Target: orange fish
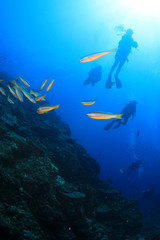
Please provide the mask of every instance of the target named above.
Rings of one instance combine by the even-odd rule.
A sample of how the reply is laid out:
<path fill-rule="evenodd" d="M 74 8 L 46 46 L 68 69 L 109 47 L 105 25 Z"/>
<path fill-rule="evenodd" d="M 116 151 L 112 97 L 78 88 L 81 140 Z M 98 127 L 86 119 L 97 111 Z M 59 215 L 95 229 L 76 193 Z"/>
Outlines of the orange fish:
<path fill-rule="evenodd" d="M 54 109 L 58 109 L 60 105 L 61 104 L 57 105 L 48 105 L 40 107 L 37 109 L 37 113 L 39 114 L 48 113 L 46 112 L 50 111 Z"/>
<path fill-rule="evenodd" d="M 86 62 L 90 62 L 95 60 L 112 52 L 115 52 L 116 50 L 117 49 L 113 49 L 113 50 L 105 52 L 97 53 L 86 56 L 81 59 L 80 62 L 85 63 Z"/>
<path fill-rule="evenodd" d="M 94 119 L 110 119 L 114 118 L 118 119 L 122 119 L 122 115 L 124 114 L 115 114 L 103 112 L 90 112 L 92 113 L 88 113 L 87 116 Z"/>
<path fill-rule="evenodd" d="M 92 105 L 97 101 L 95 100 L 93 101 L 82 101 L 81 104 L 84 105 L 88 105 L 86 106 L 91 105 Z"/>
<path fill-rule="evenodd" d="M 49 91 L 53 84 L 54 80 L 54 78 L 48 86 L 46 90 L 47 91 Z"/>

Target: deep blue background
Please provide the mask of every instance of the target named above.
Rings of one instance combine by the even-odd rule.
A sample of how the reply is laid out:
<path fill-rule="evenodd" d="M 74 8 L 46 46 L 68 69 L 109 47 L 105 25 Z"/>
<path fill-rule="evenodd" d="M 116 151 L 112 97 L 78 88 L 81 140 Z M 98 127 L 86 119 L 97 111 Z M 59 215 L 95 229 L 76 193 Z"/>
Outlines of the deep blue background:
<path fill-rule="evenodd" d="M 126 7 L 124 0 L 120 4 L 118 0 L 110 1 L 81 0 L 77 1 L 72 0 L 20 1 L 8 1 L 0 3 L 1 12 L 0 17 L 0 69 L 8 72 L 15 78 L 19 74 L 29 81 L 33 87 L 38 89 L 49 74 L 51 79 L 56 76 L 52 89 L 48 92 L 47 97 L 51 104 L 60 104 L 60 108 L 56 112 L 61 116 L 63 121 L 69 124 L 74 139 L 78 139 L 78 143 L 82 144 L 90 155 L 96 159 L 101 164 L 101 177 L 105 180 L 107 176 L 112 179 L 113 185 L 121 190 L 125 196 L 138 198 L 143 190 L 151 187 L 155 188 L 155 196 L 140 203 L 150 212 L 160 212 L 159 200 L 160 188 L 160 150 L 159 146 L 160 138 L 160 112 L 159 108 L 160 76 L 160 59 L 159 55 L 160 43 L 160 33 L 158 29 L 160 20 L 155 16 L 150 16 L 139 14 L 133 9 Z M 134 49 L 123 69 L 120 76 L 123 85 L 122 89 L 113 88 L 109 90 L 105 89 L 105 82 L 114 60 L 115 52 L 91 63 L 79 63 L 80 58 L 88 54 L 116 48 L 121 37 L 116 35 L 114 27 L 122 23 L 127 28 L 131 28 L 135 31 L 133 36 L 139 45 L 138 49 Z M 128 124 L 115 130 L 103 131 L 109 120 L 94 120 L 87 117 L 86 113 L 92 111 L 103 111 L 117 113 L 121 112 L 125 104 L 132 100 L 137 100 L 137 114 L 134 121 L 129 120 Z M 93 87 L 89 85 L 83 87 L 83 83 L 87 77 L 90 70 L 97 65 L 101 65 L 103 71 L 102 80 Z M 143 166 L 140 171 L 129 175 L 123 174 L 119 171 L 138 159 L 142 160 Z M 83 106 L 79 103 L 83 100 L 92 100 L 97 98 L 96 104 L 92 106 Z M 138 138 L 137 131 L 141 131 Z M 131 184 L 135 187 L 130 189 Z"/>

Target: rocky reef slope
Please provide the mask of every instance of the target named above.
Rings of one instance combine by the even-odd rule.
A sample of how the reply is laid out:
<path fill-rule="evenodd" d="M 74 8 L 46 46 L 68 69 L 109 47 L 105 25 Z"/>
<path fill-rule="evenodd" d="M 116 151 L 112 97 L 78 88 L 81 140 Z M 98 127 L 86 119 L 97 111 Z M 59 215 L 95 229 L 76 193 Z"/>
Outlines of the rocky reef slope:
<path fill-rule="evenodd" d="M 35 112 L 40 104 L 34 104 L 25 99 L 24 104 L 14 98 L 15 104 L 11 106 L 6 97 L 0 94 L 0 240 L 63 240 L 131 240 L 138 239 L 137 235 L 141 228 L 141 217 L 136 200 L 128 200 L 123 198 L 118 190 L 113 189 L 106 183 L 99 180 L 98 176 L 100 169 L 98 163 L 88 155 L 84 148 L 73 140 L 70 135 L 70 129 L 62 122 L 55 112 L 51 112 L 43 115 L 39 115 Z M 7 92 L 6 85 L 12 78 L 3 72 L 1 72 L 0 77 L 4 79 L 1 84 Z"/>

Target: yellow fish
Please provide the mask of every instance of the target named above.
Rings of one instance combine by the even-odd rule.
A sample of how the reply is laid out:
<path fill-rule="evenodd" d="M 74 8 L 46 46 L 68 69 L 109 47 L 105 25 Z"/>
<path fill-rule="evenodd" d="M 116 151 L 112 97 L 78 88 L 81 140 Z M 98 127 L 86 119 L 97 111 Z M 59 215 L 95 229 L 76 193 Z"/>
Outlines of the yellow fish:
<path fill-rule="evenodd" d="M 29 83 L 21 77 L 19 75 L 17 76 L 26 86 L 31 87 Z"/>
<path fill-rule="evenodd" d="M 7 86 L 9 89 L 9 90 L 16 99 L 17 97 L 16 93 L 12 87 L 8 84 Z"/>
<path fill-rule="evenodd" d="M 90 112 L 92 113 L 88 113 L 87 116 L 94 119 L 112 119 L 113 118 L 122 119 L 122 115 L 124 114 L 115 114 L 103 112 Z"/>
<path fill-rule="evenodd" d="M 82 101 L 81 104 L 84 105 L 88 105 L 86 106 L 91 105 L 92 105 L 97 101 L 95 100 L 93 101 Z"/>
<path fill-rule="evenodd" d="M 60 105 L 61 104 L 57 105 L 48 105 L 40 107 L 37 109 L 37 113 L 39 114 L 48 113 L 46 112 L 50 111 L 54 109 L 58 109 Z"/>
<path fill-rule="evenodd" d="M 115 52 L 116 50 L 117 49 L 113 49 L 113 50 L 105 52 L 98 53 L 89 55 L 85 57 L 83 57 L 80 61 L 80 62 L 85 63 L 86 62 L 90 62 L 95 60 L 112 52 Z"/>
<path fill-rule="evenodd" d="M 42 100 L 46 97 L 46 93 L 45 95 L 41 95 L 35 98 L 35 100 L 36 102 Z"/>
<path fill-rule="evenodd" d="M 12 80 L 11 83 L 15 84 L 13 85 L 15 86 L 19 89 L 23 88 L 23 86 L 19 83 L 16 82 L 16 80 Z"/>
<path fill-rule="evenodd" d="M 48 86 L 46 90 L 47 91 L 49 91 L 53 84 L 54 80 L 54 78 Z"/>
<path fill-rule="evenodd" d="M 15 104 L 14 103 L 10 97 L 9 98 L 9 94 L 7 99 L 9 103 L 10 102 L 11 104 Z"/>
<path fill-rule="evenodd" d="M 16 94 L 18 98 L 22 103 L 23 101 L 23 96 L 21 90 L 15 86 L 14 86 Z"/>
<path fill-rule="evenodd" d="M 44 87 L 47 81 L 50 76 L 48 76 L 48 77 L 44 82 L 40 88 L 41 91 Z"/>
<path fill-rule="evenodd" d="M 28 91 L 23 88 L 21 90 L 23 93 L 31 102 L 36 103 L 35 99 L 34 98 Z"/>
<path fill-rule="evenodd" d="M 1 86 L 0 88 L 0 92 L 4 95 L 6 95 L 6 94 L 3 88 Z"/>
<path fill-rule="evenodd" d="M 30 94 L 35 95 L 33 96 L 37 97 L 41 95 L 39 92 L 36 92 L 32 90 L 30 90 Z"/>

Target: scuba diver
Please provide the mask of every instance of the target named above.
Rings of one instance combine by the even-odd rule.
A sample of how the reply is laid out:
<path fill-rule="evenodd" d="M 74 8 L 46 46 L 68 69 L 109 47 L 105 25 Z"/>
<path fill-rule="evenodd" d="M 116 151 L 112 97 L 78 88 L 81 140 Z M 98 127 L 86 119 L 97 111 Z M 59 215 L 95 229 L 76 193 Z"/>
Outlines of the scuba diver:
<path fill-rule="evenodd" d="M 88 77 L 83 84 L 85 87 L 87 84 L 91 84 L 92 86 L 96 85 L 94 84 L 101 80 L 102 72 L 102 68 L 101 66 L 97 66 L 93 68 L 93 70 L 92 68 L 88 74 L 89 75 Z"/>
<path fill-rule="evenodd" d="M 138 160 L 134 162 L 128 167 L 128 172 L 126 173 L 130 174 L 134 171 L 138 170 L 141 166 L 142 165 L 142 161 L 140 160 Z"/>
<path fill-rule="evenodd" d="M 112 78 L 112 74 L 115 68 L 117 67 L 117 70 L 115 74 L 116 87 L 119 88 L 123 87 L 122 86 L 122 84 L 118 76 L 123 66 L 126 61 L 130 61 L 128 60 L 128 56 L 131 52 L 131 48 L 133 47 L 136 48 L 138 47 L 138 43 L 132 38 L 133 32 L 133 30 L 132 29 L 128 29 L 124 35 L 123 35 L 121 40 L 119 42 L 118 48 L 115 57 L 115 61 L 112 67 L 108 76 L 108 78 L 106 84 L 106 88 L 110 89 L 112 85 L 111 76 Z"/>
<path fill-rule="evenodd" d="M 106 126 L 104 129 L 104 130 L 108 131 L 110 128 L 115 129 L 119 128 L 121 125 L 126 125 L 130 117 L 131 117 L 132 122 L 133 120 L 136 115 L 136 106 L 137 102 L 138 101 L 134 100 L 130 102 L 124 107 L 125 108 L 121 111 L 122 117 L 122 119 L 117 119 L 113 120 L 107 125 Z"/>

